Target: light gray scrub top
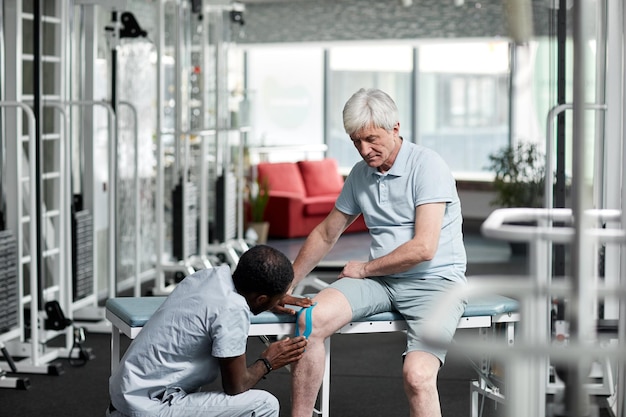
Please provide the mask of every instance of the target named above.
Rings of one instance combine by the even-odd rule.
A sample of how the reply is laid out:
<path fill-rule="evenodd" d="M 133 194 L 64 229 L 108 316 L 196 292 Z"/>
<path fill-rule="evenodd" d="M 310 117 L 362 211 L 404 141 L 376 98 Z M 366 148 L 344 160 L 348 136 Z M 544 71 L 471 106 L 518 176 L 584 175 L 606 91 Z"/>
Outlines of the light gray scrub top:
<path fill-rule="evenodd" d="M 250 309 L 244 298 L 235 291 L 229 267 L 225 265 L 214 268 L 201 270 L 184 278 L 149 320 L 127 350 L 119 366 L 110 378 L 109 385 L 112 404 L 121 412 L 128 415 L 150 414 L 170 392 L 175 392 L 179 388 L 189 393 L 215 380 L 219 372 L 219 358 L 240 356 L 245 353 L 250 322 Z"/>
<path fill-rule="evenodd" d="M 454 179 L 449 168 L 443 159 L 435 152 L 425 147 L 403 140 L 401 148 L 390 170 L 384 174 L 366 164 L 363 160 L 356 163 L 347 178 L 335 205 L 338 210 L 349 215 L 362 213 L 372 239 L 370 247 L 370 260 L 386 255 L 414 237 L 415 211 L 417 206 L 428 203 L 445 202 L 446 206 L 437 252 L 431 261 L 423 262 L 404 272 L 392 275 L 397 278 L 426 278 L 430 276 L 436 276 L 459 282 L 465 282 L 466 256 L 463 240 L 461 207 Z"/>

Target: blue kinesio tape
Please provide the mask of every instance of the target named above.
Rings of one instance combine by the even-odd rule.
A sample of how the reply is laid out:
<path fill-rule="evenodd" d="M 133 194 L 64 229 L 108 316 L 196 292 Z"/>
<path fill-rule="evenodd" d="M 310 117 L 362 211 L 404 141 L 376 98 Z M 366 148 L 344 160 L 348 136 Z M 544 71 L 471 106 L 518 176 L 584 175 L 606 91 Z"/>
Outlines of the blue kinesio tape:
<path fill-rule="evenodd" d="M 296 324 L 295 335 L 297 338 L 300 334 L 300 330 L 298 325 L 299 317 L 305 311 L 305 329 L 302 335 L 307 339 L 308 339 L 312 331 L 312 313 L 313 307 L 318 303 L 313 303 L 310 307 L 306 308 L 301 308 L 296 314 Z"/>

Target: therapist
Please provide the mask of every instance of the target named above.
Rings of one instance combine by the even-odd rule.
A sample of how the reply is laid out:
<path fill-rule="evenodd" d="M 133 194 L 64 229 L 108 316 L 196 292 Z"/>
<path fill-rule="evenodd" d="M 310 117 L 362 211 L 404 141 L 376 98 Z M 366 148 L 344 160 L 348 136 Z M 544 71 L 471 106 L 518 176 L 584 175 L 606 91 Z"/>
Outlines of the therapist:
<path fill-rule="evenodd" d="M 129 347 L 109 382 L 111 403 L 106 415 L 141 417 L 154 416 L 275 417 L 279 415 L 279 401 L 269 392 L 252 389 L 267 373 L 301 359 L 308 341 L 303 337 L 288 338 L 273 343 L 249 364 L 246 355 L 246 348 L 251 316 L 273 308 L 285 295 L 293 279 L 293 269 L 290 261 L 284 254 L 268 246 L 261 245 L 253 247 L 244 253 L 231 277 L 230 268 L 226 265 L 199 271 L 183 279 L 149 320 Z M 221 372 L 222 391 L 199 391 L 201 387 L 214 381 Z M 287 296 L 290 304 L 310 307 L 311 300 Z"/>
<path fill-rule="evenodd" d="M 324 374 L 324 340 L 350 321 L 383 311 L 397 310 L 405 318 L 408 327 L 406 349 L 402 360 L 404 388 L 408 400 L 411 417 L 436 417 L 441 415 L 437 386 L 437 375 L 446 355 L 445 347 L 431 345 L 423 336 L 426 321 L 431 318 L 441 296 L 466 282 L 466 256 L 463 242 L 461 208 L 454 179 L 446 163 L 433 151 L 405 140 L 400 135 L 399 111 L 390 96 L 378 89 L 360 89 L 347 102 L 342 113 L 345 130 L 362 159 L 353 167 L 331 212 L 308 236 L 294 262 L 294 286 L 307 275 L 330 250 L 343 232 L 359 215 L 363 215 L 371 237 L 369 260 L 365 262 L 353 260 L 346 263 L 335 282 L 323 290 L 312 300 L 318 304 L 311 312 L 312 331 L 306 353 L 293 368 L 293 400 L 292 417 L 310 417 Z M 450 342 L 467 303 L 459 299 L 442 317 L 437 317 L 438 339 L 443 344 Z M 303 328 L 308 323 L 302 318 L 298 324 Z"/>

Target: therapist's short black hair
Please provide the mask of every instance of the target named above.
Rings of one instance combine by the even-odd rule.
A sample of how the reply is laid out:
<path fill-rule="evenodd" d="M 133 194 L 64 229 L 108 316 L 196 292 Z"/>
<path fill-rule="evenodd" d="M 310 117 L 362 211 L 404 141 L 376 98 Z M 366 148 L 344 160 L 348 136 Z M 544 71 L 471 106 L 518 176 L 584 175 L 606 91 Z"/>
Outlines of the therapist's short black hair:
<path fill-rule="evenodd" d="M 256 245 L 244 252 L 240 258 L 233 274 L 233 281 L 238 292 L 248 294 L 254 292 L 270 296 L 273 296 L 285 293 L 293 281 L 294 273 L 291 261 L 280 251 L 267 245 Z"/>

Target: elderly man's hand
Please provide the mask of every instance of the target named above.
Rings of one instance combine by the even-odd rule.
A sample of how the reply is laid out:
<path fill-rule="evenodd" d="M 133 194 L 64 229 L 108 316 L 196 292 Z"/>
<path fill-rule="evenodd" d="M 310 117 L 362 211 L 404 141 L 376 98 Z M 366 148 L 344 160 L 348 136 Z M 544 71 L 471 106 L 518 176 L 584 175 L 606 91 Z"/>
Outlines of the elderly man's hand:
<path fill-rule="evenodd" d="M 348 261 L 338 276 L 338 278 L 355 278 L 359 279 L 366 278 L 367 274 L 366 270 L 367 262 L 357 261 Z"/>
<path fill-rule="evenodd" d="M 311 306 L 314 302 L 308 297 L 295 297 L 291 295 L 287 294 L 281 300 L 277 306 L 271 310 L 276 313 L 289 314 L 294 315 L 296 311 L 284 305 L 293 305 L 305 308 Z"/>

